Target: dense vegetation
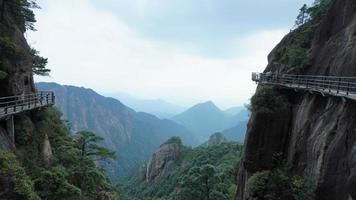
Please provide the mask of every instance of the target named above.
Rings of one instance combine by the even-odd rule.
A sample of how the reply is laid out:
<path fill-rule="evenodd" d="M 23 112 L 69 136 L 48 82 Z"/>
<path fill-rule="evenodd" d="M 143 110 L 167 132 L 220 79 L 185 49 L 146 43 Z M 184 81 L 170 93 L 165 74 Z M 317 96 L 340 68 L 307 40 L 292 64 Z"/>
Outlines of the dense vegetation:
<path fill-rule="evenodd" d="M 146 184 L 145 177 L 146 167 L 145 165 L 140 168 L 135 175 L 124 188 L 132 198 L 128 198 L 126 199 L 143 200 L 188 200 L 217 200 L 232 199 L 235 193 L 236 185 L 235 180 L 237 167 L 239 162 L 242 146 L 234 141 L 213 146 L 192 148 L 184 147 L 178 159 L 174 164 L 167 176 L 159 178 L 153 185 L 149 186 Z"/>
<path fill-rule="evenodd" d="M 247 191 L 251 197 L 261 200 L 268 199 L 298 200 L 313 200 L 314 198 L 315 187 L 313 181 L 313 180 L 306 179 L 300 176 L 295 175 L 291 174 L 287 168 L 280 167 L 282 168 L 277 168 L 270 171 L 263 171 L 255 173 L 254 175 L 250 177 L 247 183 Z"/>
<path fill-rule="evenodd" d="M 275 53 L 276 54 L 275 59 L 271 62 L 275 65 L 283 66 L 288 69 L 293 69 L 297 70 L 309 65 L 309 56 L 311 45 L 314 35 L 316 28 L 320 22 L 322 17 L 326 12 L 330 6 L 333 0 L 325 0 L 323 1 L 316 1 L 313 6 L 309 7 L 305 5 L 300 9 L 300 13 L 297 17 L 295 24 L 295 29 L 289 35 L 290 39 L 287 44 L 284 44 L 283 48 L 278 48 Z"/>
<path fill-rule="evenodd" d="M 81 132 L 71 136 L 66 125 L 60 119 L 60 113 L 55 109 L 49 108 L 45 110 L 34 114 L 36 121 L 36 127 L 30 129 L 27 123 L 19 123 L 16 128 L 18 135 L 16 140 L 17 146 L 16 156 L 21 161 L 22 167 L 16 160 L 14 154 L 10 153 L 0 152 L 1 161 L 0 164 L 1 177 L 7 177 L 10 181 L 10 190 L 0 192 L 0 199 L 43 199 L 64 200 L 97 199 L 114 198 L 114 189 L 104 172 L 96 167 L 95 160 L 112 158 L 114 154 L 110 151 L 97 145 L 96 142 L 102 139 L 94 134 L 87 132 Z M 42 142 L 46 137 L 50 140 L 53 153 L 47 161 L 43 157 Z"/>
<path fill-rule="evenodd" d="M 289 102 L 285 95 L 279 91 L 276 87 L 270 86 L 261 86 L 255 94 L 251 99 L 251 103 L 249 106 L 250 111 L 253 112 L 271 113 L 275 113 L 288 109 Z"/>

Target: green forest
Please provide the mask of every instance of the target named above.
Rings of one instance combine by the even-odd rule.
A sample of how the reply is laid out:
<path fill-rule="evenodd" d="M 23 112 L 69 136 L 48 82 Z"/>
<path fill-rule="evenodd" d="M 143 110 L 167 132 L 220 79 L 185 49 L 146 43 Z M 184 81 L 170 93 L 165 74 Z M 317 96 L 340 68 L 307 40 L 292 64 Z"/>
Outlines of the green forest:
<path fill-rule="evenodd" d="M 179 138 L 174 140 L 170 140 L 166 143 L 179 143 L 181 147 L 179 157 L 170 169 L 167 175 L 158 179 L 153 185 L 147 187 L 146 180 L 146 165 L 143 165 L 127 183 L 121 186 L 121 189 L 131 196 L 130 200 L 183 200 L 187 199 L 194 200 L 226 200 L 234 198 L 236 187 L 236 183 L 235 179 L 238 167 L 242 149 L 242 145 L 236 142 L 230 142 L 204 147 L 190 148 L 182 145 Z"/>

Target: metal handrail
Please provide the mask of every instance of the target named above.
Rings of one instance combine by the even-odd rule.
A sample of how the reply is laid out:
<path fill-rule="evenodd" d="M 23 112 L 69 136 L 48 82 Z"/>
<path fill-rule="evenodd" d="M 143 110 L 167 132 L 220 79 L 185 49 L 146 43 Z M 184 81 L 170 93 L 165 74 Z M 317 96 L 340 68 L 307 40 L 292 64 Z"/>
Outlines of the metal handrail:
<path fill-rule="evenodd" d="M 55 99 L 54 92 L 48 91 L 40 91 L 34 94 L 22 95 L 5 97 L 1 97 L 0 100 L 0 118 L 3 118 L 7 116 L 19 113 L 25 111 L 47 106 L 51 106 L 55 104 Z"/>
<path fill-rule="evenodd" d="M 291 88 L 295 88 L 309 90 L 314 90 L 333 95 L 340 96 L 345 96 L 356 100 L 356 77 L 343 77 L 331 76 L 309 75 L 304 75 L 284 74 L 272 73 L 252 73 L 252 80 L 258 83 L 263 84 L 270 84 L 283 86 Z"/>

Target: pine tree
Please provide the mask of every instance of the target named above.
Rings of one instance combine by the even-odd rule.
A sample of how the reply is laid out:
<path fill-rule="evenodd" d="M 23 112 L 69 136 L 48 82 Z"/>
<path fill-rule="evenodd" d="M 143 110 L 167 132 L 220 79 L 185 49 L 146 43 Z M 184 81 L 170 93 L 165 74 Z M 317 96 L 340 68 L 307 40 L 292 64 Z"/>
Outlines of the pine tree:
<path fill-rule="evenodd" d="M 309 13 L 309 9 L 307 5 L 305 3 L 302 8 L 300 10 L 299 16 L 298 14 L 295 24 L 295 27 L 299 27 L 303 25 L 307 22 L 309 21 L 310 17 Z"/>
<path fill-rule="evenodd" d="M 51 70 L 46 68 L 46 66 L 48 63 L 48 59 L 40 56 L 38 51 L 34 49 L 31 49 L 30 53 L 32 57 L 32 63 L 33 61 L 32 69 L 33 73 L 37 75 L 44 76 L 49 76 L 49 74 Z"/>

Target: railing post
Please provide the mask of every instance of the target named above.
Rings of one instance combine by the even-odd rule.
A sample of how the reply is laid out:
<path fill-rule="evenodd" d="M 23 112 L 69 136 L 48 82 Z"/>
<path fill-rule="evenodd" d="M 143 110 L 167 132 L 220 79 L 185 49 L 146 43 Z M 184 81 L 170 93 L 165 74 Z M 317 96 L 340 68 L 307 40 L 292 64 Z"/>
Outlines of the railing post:
<path fill-rule="evenodd" d="M 339 94 L 340 86 L 341 78 L 338 79 L 337 93 L 338 94 Z"/>
<path fill-rule="evenodd" d="M 14 114 L 16 111 L 17 103 L 17 99 L 15 97 L 15 104 L 13 108 Z"/>
<path fill-rule="evenodd" d="M 52 103 L 54 106 L 55 102 L 55 97 L 54 92 L 51 93 L 52 97 Z"/>
<path fill-rule="evenodd" d="M 39 100 L 42 107 L 43 103 L 43 92 L 41 91 L 39 95 L 40 96 L 36 96 L 39 97 Z"/>
<path fill-rule="evenodd" d="M 325 91 L 326 79 L 326 77 L 323 77 L 322 80 L 322 90 Z"/>
<path fill-rule="evenodd" d="M 7 120 L 6 118 L 6 126 L 8 135 L 12 143 L 12 145 L 15 145 L 15 133 L 14 122 L 14 118 L 12 114 Z"/>
<path fill-rule="evenodd" d="M 347 90 L 346 95 L 348 96 L 349 95 L 350 83 L 349 81 L 347 84 Z"/>

